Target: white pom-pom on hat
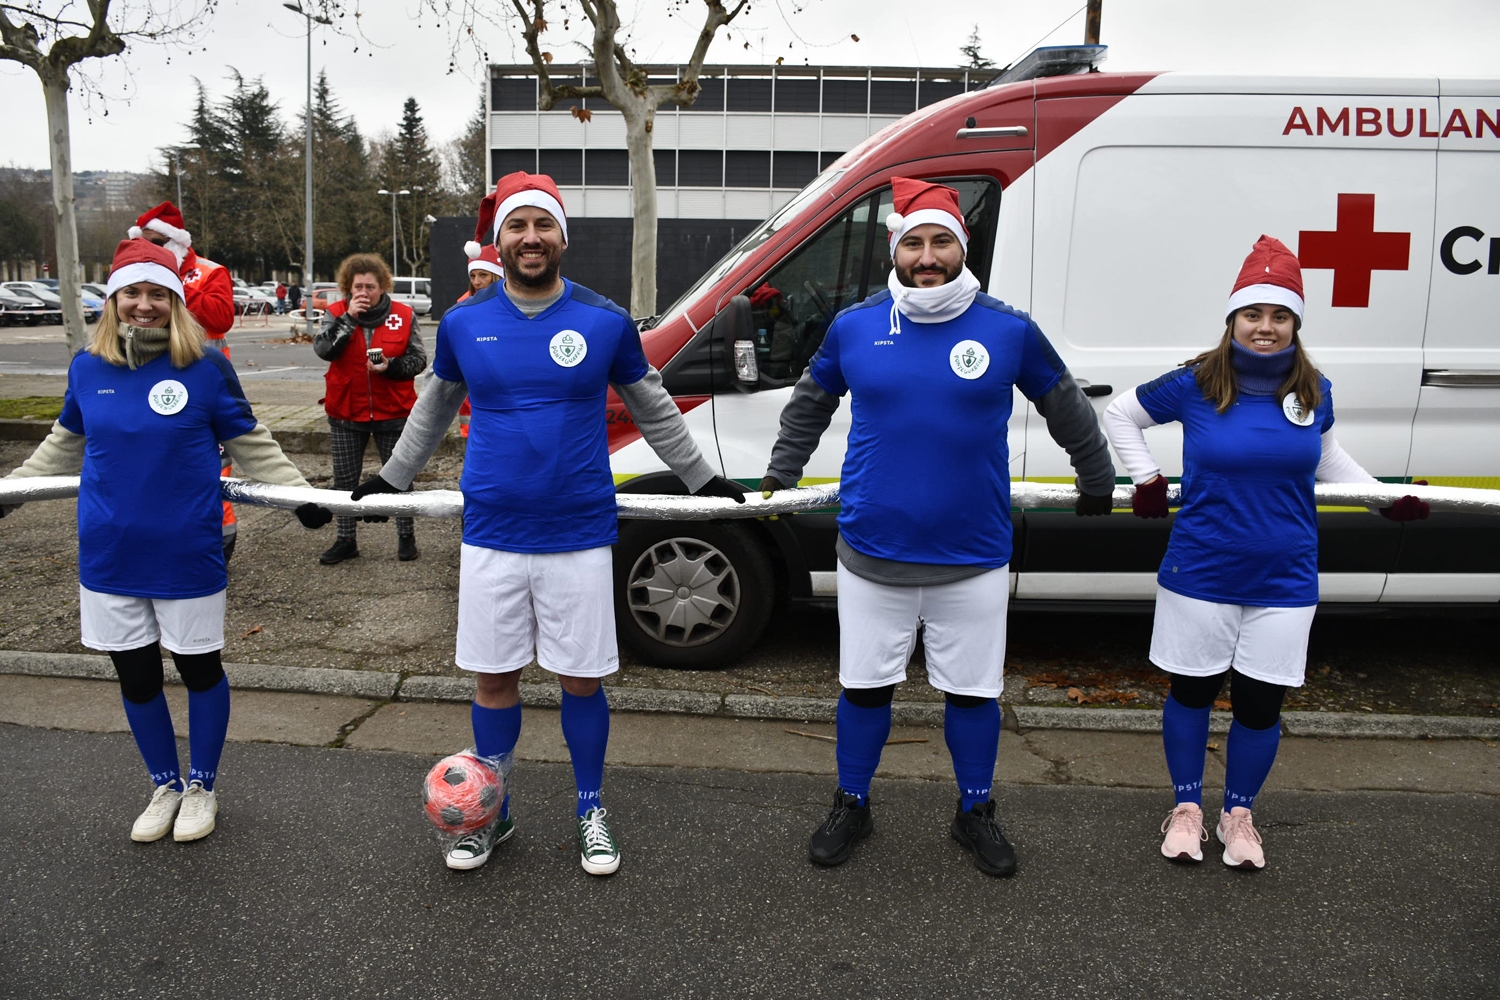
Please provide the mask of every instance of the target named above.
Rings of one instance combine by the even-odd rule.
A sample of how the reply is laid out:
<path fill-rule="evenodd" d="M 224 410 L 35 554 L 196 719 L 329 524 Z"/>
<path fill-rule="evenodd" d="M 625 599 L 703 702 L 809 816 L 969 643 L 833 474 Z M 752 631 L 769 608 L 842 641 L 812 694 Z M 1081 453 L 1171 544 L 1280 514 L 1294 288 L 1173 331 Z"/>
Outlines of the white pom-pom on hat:
<path fill-rule="evenodd" d="M 138 226 L 131 226 L 128 231 L 128 237 L 132 239 L 137 239 L 142 237 L 144 231 Z"/>
<path fill-rule="evenodd" d="M 892 211 L 886 218 L 886 225 L 889 232 L 894 233 L 899 232 L 905 220 L 901 213 Z"/>
<path fill-rule="evenodd" d="M 466 242 L 464 246 L 464 250 L 467 257 L 471 260 L 478 258 L 483 250 L 482 245 L 476 241 L 471 240 Z"/>

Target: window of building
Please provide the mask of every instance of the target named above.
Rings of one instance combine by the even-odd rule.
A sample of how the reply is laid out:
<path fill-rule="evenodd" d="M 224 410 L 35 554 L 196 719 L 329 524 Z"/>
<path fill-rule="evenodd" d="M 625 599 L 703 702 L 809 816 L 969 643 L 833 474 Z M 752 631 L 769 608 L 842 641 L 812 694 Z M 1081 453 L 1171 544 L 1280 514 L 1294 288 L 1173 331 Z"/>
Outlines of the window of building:
<path fill-rule="evenodd" d="M 584 154 L 584 166 L 587 185 L 629 186 L 629 154 L 627 150 L 586 150 Z"/>
<path fill-rule="evenodd" d="M 589 110 L 596 112 L 617 110 L 607 99 L 601 97 L 590 97 L 584 103 Z M 584 77 L 586 86 L 600 86 L 602 81 L 594 74 L 588 74 Z"/>
<path fill-rule="evenodd" d="M 778 151 L 774 155 L 771 186 L 775 188 L 801 189 L 818 174 L 818 154 L 814 152 Z"/>
<path fill-rule="evenodd" d="M 496 77 L 492 79 L 491 94 L 491 106 L 493 111 L 535 111 L 537 107 L 537 93 L 536 80 L 531 77 Z"/>
<path fill-rule="evenodd" d="M 491 149 L 491 176 L 496 179 L 517 171 L 537 172 L 537 155 L 535 149 Z"/>
<path fill-rule="evenodd" d="M 564 86 L 582 86 L 583 82 L 581 77 L 559 77 L 555 76 L 550 78 L 554 88 Z M 571 99 L 558 99 L 553 106 L 552 111 L 567 111 L 574 107 L 583 107 L 583 100 Z"/>
<path fill-rule="evenodd" d="M 866 114 L 868 109 L 868 82 L 864 79 L 825 79 L 823 83 L 822 108 L 823 114 Z"/>
<path fill-rule="evenodd" d="M 723 185 L 723 152 L 715 150 L 680 150 L 678 154 L 678 186 L 718 187 Z"/>
<path fill-rule="evenodd" d="M 870 109 L 872 114 L 893 115 L 904 115 L 912 113 L 916 108 L 916 80 L 873 80 L 870 86 Z"/>
<path fill-rule="evenodd" d="M 918 95 L 920 107 L 926 107 L 964 92 L 964 85 L 962 80 L 945 80 L 922 78 Z"/>
<path fill-rule="evenodd" d="M 844 153 L 840 152 L 824 152 L 820 154 L 820 165 L 819 172 L 825 170 L 837 160 Z"/>
<path fill-rule="evenodd" d="M 583 182 L 583 163 L 581 150 L 544 150 L 539 151 L 538 159 L 540 172 L 549 175 L 559 186 L 580 186 Z"/>
<path fill-rule="evenodd" d="M 771 151 L 727 151 L 725 155 L 725 186 L 762 188 L 771 187 Z"/>
<path fill-rule="evenodd" d="M 779 113 L 817 113 L 819 109 L 819 94 L 820 82 L 815 78 L 800 78 L 778 77 L 775 86 L 775 111 Z"/>
<path fill-rule="evenodd" d="M 741 112 L 770 112 L 772 108 L 772 81 L 768 79 L 735 77 L 727 80 L 727 110 Z"/>
<path fill-rule="evenodd" d="M 657 187 L 673 187 L 677 185 L 677 173 L 676 150 L 653 149 L 653 154 Z"/>
<path fill-rule="evenodd" d="M 721 112 L 724 107 L 724 82 L 723 78 L 700 77 L 698 81 L 701 88 L 700 93 L 691 106 L 680 110 L 696 112 Z"/>

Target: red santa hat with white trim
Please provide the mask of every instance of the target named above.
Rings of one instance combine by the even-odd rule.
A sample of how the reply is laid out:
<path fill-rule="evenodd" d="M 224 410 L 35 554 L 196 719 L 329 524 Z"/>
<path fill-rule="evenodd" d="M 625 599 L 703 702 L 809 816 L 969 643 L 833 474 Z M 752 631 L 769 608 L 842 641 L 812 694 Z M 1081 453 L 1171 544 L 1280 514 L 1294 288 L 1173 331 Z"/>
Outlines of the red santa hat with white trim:
<path fill-rule="evenodd" d="M 1282 305 L 1294 313 L 1300 326 L 1305 308 L 1300 261 L 1281 241 L 1263 234 L 1255 244 L 1240 270 L 1227 305 L 1226 322 L 1237 310 L 1256 304 Z"/>
<path fill-rule="evenodd" d="M 107 295 L 112 297 L 117 290 L 128 285 L 147 282 L 169 288 L 181 299 L 184 295 L 184 288 L 179 273 L 179 262 L 171 250 L 139 237 L 120 241 L 115 252 L 106 288 Z"/>
<path fill-rule="evenodd" d="M 568 242 L 566 216 L 557 187 L 551 176 L 518 171 L 501 177 L 496 183 L 495 190 L 486 195 L 481 202 L 474 240 L 465 245 L 466 255 L 473 259 L 479 255 L 474 245 L 492 244 L 497 241 L 499 229 L 510 213 L 521 207 L 536 207 L 548 212 L 556 221 L 561 231 L 565 246 Z"/>
<path fill-rule="evenodd" d="M 191 246 L 192 240 L 190 232 L 185 229 L 183 217 L 177 207 L 171 201 L 165 201 L 139 216 L 134 226 L 129 229 L 128 236 L 133 239 L 142 238 L 144 230 L 151 230 L 167 236 L 169 241 L 181 244 L 185 248 Z"/>
<path fill-rule="evenodd" d="M 892 254 L 902 238 L 913 229 L 923 224 L 937 224 L 950 230 L 957 237 L 966 255 L 969 235 L 964 224 L 957 191 L 950 187 L 930 182 L 904 177 L 892 177 L 893 211 L 886 218 L 887 229 L 890 233 L 890 246 Z"/>
<path fill-rule="evenodd" d="M 498 252 L 493 244 L 481 246 L 477 241 L 469 241 L 465 246 L 466 255 L 470 257 L 467 268 L 468 272 L 479 271 L 486 271 L 503 278 L 503 269 L 498 257 Z"/>

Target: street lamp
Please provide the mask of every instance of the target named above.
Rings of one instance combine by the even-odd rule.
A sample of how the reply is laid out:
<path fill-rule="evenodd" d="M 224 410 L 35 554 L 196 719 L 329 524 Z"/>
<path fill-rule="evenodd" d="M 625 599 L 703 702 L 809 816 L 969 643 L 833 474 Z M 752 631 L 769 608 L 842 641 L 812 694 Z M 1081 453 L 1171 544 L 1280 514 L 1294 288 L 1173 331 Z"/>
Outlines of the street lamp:
<path fill-rule="evenodd" d="M 189 143 L 174 147 L 171 152 L 176 183 L 176 191 L 177 199 L 175 203 L 180 213 L 183 207 L 182 180 L 180 165 L 180 153 L 185 150 L 202 148 L 197 144 Z"/>
<path fill-rule="evenodd" d="M 305 18 L 307 31 L 307 69 L 305 176 L 305 237 L 303 275 L 306 329 L 305 333 L 312 334 L 313 313 L 312 296 L 313 272 L 313 176 L 312 159 L 313 155 L 312 68 L 312 49 L 311 44 L 313 24 L 331 25 L 332 21 L 328 17 L 316 15 L 302 7 L 300 2 L 286 2 L 282 5 Z"/>
<path fill-rule="evenodd" d="M 405 189 L 394 191 L 383 189 L 378 189 L 377 194 L 382 196 L 389 195 L 392 200 L 392 255 L 391 266 L 393 270 L 397 270 L 397 236 L 398 232 L 397 209 L 397 197 L 412 194 L 411 190 Z"/>

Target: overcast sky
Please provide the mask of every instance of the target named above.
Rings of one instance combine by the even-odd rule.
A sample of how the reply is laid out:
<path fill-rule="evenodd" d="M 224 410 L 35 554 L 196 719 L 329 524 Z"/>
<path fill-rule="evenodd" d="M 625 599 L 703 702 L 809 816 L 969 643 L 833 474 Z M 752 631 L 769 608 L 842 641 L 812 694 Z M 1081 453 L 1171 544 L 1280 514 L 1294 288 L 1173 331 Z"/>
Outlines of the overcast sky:
<path fill-rule="evenodd" d="M 1500 1 L 1487 0 L 1259 0 L 1252 4 L 1201 0 L 1105 0 L 1101 33 L 1110 53 L 1104 69 L 1286 74 L 1500 76 Z M 157 148 L 183 140 L 197 77 L 217 96 L 228 90 L 231 67 L 265 83 L 289 120 L 305 101 L 306 51 L 301 18 L 274 0 L 221 0 L 218 12 L 191 52 L 142 44 L 87 71 L 104 96 L 85 99 L 76 85 L 72 105 L 74 166 L 79 170 L 145 170 L 159 165 Z M 970 31 L 977 25 L 984 54 L 1003 66 L 1036 45 L 1082 41 L 1082 0 L 965 0 L 945 3 L 886 0 L 761 0 L 710 48 L 709 63 L 768 63 L 783 55 L 790 64 L 953 66 Z M 452 32 L 419 13 L 420 0 L 361 0 L 360 37 L 320 29 L 314 40 L 314 72 L 326 68 L 335 94 L 368 136 L 393 130 L 406 97 L 417 97 L 435 143 L 456 137 L 475 104 L 482 72 L 471 48 L 458 49 L 459 73 L 448 74 Z M 0 62 L 0 165 L 47 167 L 49 160 L 41 88 L 30 69 Z M 680 62 L 689 53 L 702 9 L 694 0 L 621 0 L 622 12 L 632 11 L 630 47 L 641 62 Z M 477 0 L 498 19 L 477 31 L 493 62 L 521 62 L 525 53 L 498 17 L 507 0 Z M 578 61 L 577 6 L 571 4 L 572 29 L 564 33 L 557 13 L 543 41 L 560 62 Z M 681 6 L 685 17 L 661 13 Z"/>

